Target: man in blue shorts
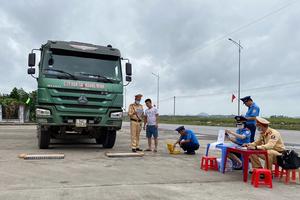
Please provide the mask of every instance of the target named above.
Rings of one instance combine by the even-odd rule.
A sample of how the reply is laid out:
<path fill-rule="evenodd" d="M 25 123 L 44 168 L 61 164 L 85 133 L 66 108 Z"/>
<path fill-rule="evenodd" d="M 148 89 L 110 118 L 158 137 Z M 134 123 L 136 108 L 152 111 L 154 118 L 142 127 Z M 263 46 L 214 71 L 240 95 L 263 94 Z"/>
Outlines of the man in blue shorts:
<path fill-rule="evenodd" d="M 148 149 L 147 147 L 146 151 L 151 151 L 152 149 L 151 145 L 152 141 L 152 137 L 154 138 L 154 142 L 155 146 L 153 151 L 156 152 L 157 152 L 158 140 L 158 111 L 152 104 L 151 99 L 146 99 L 145 101 L 147 108 L 145 111 L 144 120 L 144 131 L 146 128 L 146 136 L 148 140 Z"/>
<path fill-rule="evenodd" d="M 199 144 L 198 140 L 196 136 L 192 130 L 186 130 L 184 126 L 181 126 L 176 129 L 176 130 L 180 135 L 180 137 L 173 146 L 174 146 L 175 149 L 176 144 L 179 144 L 181 148 L 185 151 L 185 154 L 193 155 L 195 154 L 195 150 L 198 150 L 199 148 Z"/>

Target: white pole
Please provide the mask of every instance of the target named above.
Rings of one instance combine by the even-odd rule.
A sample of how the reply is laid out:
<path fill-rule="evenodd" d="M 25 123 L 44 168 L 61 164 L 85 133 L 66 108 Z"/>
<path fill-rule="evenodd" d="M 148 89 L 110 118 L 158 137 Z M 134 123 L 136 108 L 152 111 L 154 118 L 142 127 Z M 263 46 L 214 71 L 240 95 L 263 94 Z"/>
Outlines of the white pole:
<path fill-rule="evenodd" d="M 241 61 L 241 50 L 240 39 L 239 42 L 239 58 L 238 73 L 238 116 L 240 116 L 240 85 L 241 75 L 240 71 L 241 69 L 240 65 Z"/>
<path fill-rule="evenodd" d="M 159 109 L 159 89 L 160 85 L 159 87 L 160 76 L 158 72 L 158 74 L 156 74 L 152 72 L 152 76 L 153 74 L 157 79 L 157 100 L 156 105 L 157 103 L 157 109 Z"/>
<path fill-rule="evenodd" d="M 159 86 L 160 77 L 158 72 L 157 83 L 157 109 L 159 109 L 159 90 L 160 84 Z"/>
<path fill-rule="evenodd" d="M 2 105 L 0 103 L 0 122 L 2 122 Z"/>
<path fill-rule="evenodd" d="M 176 96 L 174 96 L 173 99 L 174 99 L 173 104 L 173 116 L 177 115 L 176 114 Z"/>
<path fill-rule="evenodd" d="M 19 105 L 19 119 L 20 123 L 24 123 L 24 105 Z"/>
<path fill-rule="evenodd" d="M 228 38 L 229 40 L 237 46 L 238 46 L 239 50 L 239 54 L 238 69 L 238 115 L 240 115 L 240 90 L 241 74 L 241 65 L 240 67 L 241 63 L 241 49 L 243 49 L 243 47 L 241 45 L 240 39 L 239 42 L 237 42 L 230 38 Z"/>

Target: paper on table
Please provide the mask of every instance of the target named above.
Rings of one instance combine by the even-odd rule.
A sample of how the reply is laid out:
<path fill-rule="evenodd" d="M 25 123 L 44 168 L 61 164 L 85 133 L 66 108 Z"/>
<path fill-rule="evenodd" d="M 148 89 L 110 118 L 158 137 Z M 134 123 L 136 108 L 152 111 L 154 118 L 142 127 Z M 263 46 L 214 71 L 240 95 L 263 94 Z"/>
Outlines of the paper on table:
<path fill-rule="evenodd" d="M 220 143 L 224 143 L 225 139 L 225 130 L 219 130 L 218 135 L 218 137 L 217 142 Z"/>
<path fill-rule="evenodd" d="M 210 147 L 208 148 L 212 149 L 216 149 L 216 145 L 224 143 L 225 139 L 225 130 L 219 130 L 218 135 L 218 137 L 217 142 L 210 143 Z"/>

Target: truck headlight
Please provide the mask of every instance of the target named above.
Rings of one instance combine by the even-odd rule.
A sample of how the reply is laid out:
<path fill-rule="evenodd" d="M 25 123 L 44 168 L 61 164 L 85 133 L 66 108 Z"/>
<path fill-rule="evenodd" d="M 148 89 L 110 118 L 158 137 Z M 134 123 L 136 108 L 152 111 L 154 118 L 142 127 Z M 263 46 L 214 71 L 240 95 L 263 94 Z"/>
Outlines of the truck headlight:
<path fill-rule="evenodd" d="M 123 114 L 123 112 L 112 112 L 110 115 L 111 118 L 118 119 L 122 118 Z"/>
<path fill-rule="evenodd" d="M 36 110 L 36 116 L 50 116 L 51 114 L 50 110 L 38 108 Z"/>

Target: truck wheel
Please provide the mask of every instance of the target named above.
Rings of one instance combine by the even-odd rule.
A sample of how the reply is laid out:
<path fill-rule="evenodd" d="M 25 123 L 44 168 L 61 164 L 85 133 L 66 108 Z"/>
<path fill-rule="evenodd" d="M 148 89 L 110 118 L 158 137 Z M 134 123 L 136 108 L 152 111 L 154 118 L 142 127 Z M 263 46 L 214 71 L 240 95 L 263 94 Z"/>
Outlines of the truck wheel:
<path fill-rule="evenodd" d="M 42 130 L 41 126 L 38 126 L 37 129 L 38 145 L 40 149 L 48 149 L 50 141 L 50 134 L 49 130 L 45 131 L 46 130 Z"/>
<path fill-rule="evenodd" d="M 99 138 L 95 138 L 97 144 L 103 144 L 103 138 L 101 137 Z"/>
<path fill-rule="evenodd" d="M 101 134 L 97 134 L 97 136 L 95 138 L 97 144 L 103 144 L 106 139 L 106 132 L 104 133 L 101 131 L 97 131 Z"/>
<path fill-rule="evenodd" d="M 105 139 L 103 141 L 103 147 L 106 148 L 113 148 L 114 144 L 115 144 L 116 136 L 116 131 L 114 130 L 109 130 L 111 131 L 107 131 L 105 134 Z"/>

